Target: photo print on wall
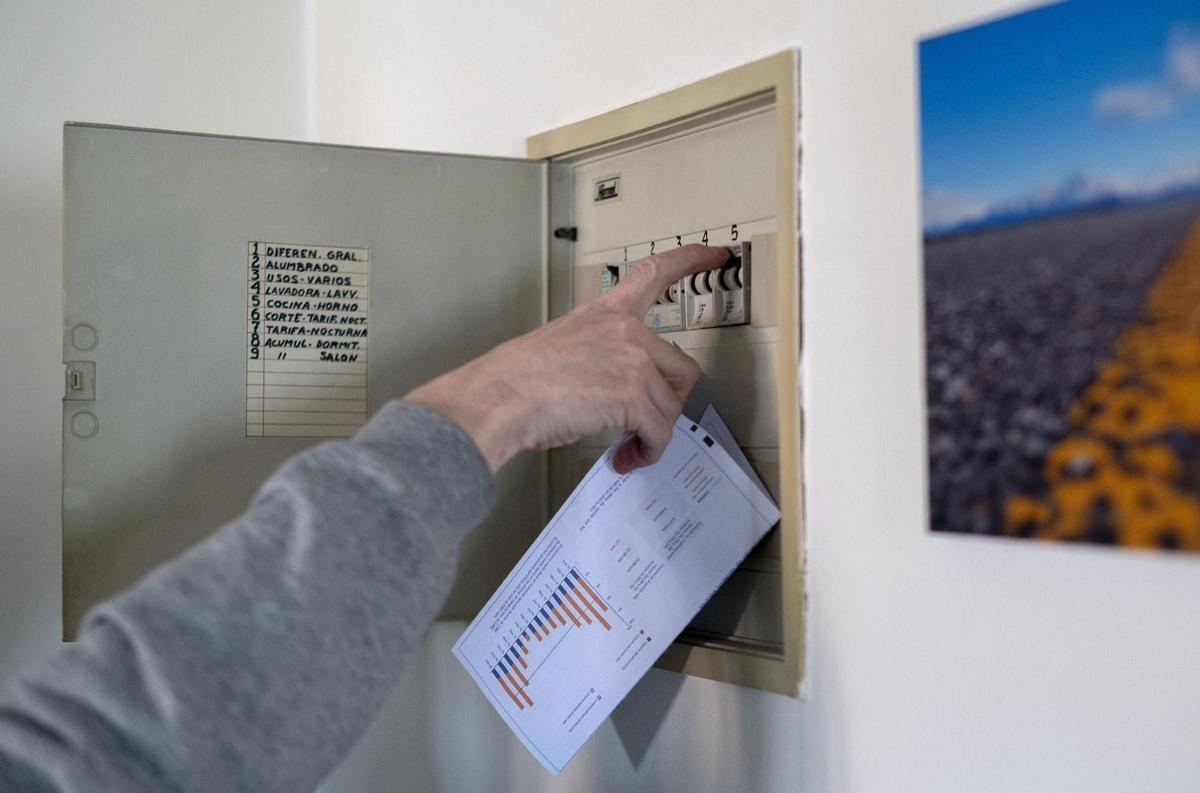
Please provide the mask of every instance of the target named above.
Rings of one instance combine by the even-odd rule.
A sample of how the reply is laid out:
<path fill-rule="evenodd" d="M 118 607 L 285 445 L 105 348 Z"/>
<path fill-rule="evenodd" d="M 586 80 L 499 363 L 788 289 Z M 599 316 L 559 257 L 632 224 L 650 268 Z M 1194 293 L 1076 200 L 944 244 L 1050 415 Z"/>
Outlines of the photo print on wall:
<path fill-rule="evenodd" d="M 923 41 L 919 47 L 930 520 L 936 531 L 1200 551 L 1200 5 L 1187 1 L 1074 0 Z"/>

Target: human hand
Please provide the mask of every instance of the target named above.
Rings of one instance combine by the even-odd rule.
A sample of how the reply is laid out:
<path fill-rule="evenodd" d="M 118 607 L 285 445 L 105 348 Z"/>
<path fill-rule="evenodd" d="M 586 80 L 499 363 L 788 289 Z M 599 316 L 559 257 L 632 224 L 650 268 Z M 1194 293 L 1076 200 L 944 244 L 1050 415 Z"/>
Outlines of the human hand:
<path fill-rule="evenodd" d="M 701 373 L 694 360 L 644 326 L 644 317 L 657 298 L 675 282 L 694 273 L 717 268 L 726 262 L 730 252 L 724 248 L 691 244 L 645 258 L 610 292 L 531 332 L 503 344 L 480 357 L 413 390 L 405 399 L 434 408 L 459 424 L 480 448 L 494 473 L 519 450 L 559 447 L 587 435 L 610 429 L 629 429 L 633 433 L 613 457 L 613 469 L 622 474 L 656 462 L 665 450 L 686 399 Z"/>

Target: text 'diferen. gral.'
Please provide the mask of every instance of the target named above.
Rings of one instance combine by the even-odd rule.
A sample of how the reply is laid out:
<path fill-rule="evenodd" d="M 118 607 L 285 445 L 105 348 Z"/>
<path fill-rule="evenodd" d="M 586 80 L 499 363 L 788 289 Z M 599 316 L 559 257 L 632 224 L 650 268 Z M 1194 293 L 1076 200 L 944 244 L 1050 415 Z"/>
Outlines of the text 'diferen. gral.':
<path fill-rule="evenodd" d="M 250 241 L 247 248 L 247 336 L 246 437 L 350 437 L 365 423 L 368 409 L 367 388 L 368 321 L 370 266 L 368 249 L 304 244 Z"/>

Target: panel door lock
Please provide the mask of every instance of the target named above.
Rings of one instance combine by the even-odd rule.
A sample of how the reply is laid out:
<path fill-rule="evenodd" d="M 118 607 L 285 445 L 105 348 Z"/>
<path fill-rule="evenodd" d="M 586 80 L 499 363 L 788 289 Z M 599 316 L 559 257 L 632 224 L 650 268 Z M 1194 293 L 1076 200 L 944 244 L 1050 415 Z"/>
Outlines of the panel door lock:
<path fill-rule="evenodd" d="M 65 384 L 64 401 L 95 401 L 96 365 L 95 361 L 70 361 L 65 363 Z"/>

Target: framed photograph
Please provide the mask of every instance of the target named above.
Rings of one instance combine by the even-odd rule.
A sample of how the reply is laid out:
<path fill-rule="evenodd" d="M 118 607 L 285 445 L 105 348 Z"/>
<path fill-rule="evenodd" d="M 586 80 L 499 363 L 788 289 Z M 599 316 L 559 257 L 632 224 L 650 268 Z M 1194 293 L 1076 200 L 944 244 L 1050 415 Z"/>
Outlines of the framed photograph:
<path fill-rule="evenodd" d="M 934 531 L 1200 551 L 1200 6 L 1193 1 L 1119 2 L 1112 0 L 1074 0 L 922 41 L 919 53 L 930 521 Z"/>

